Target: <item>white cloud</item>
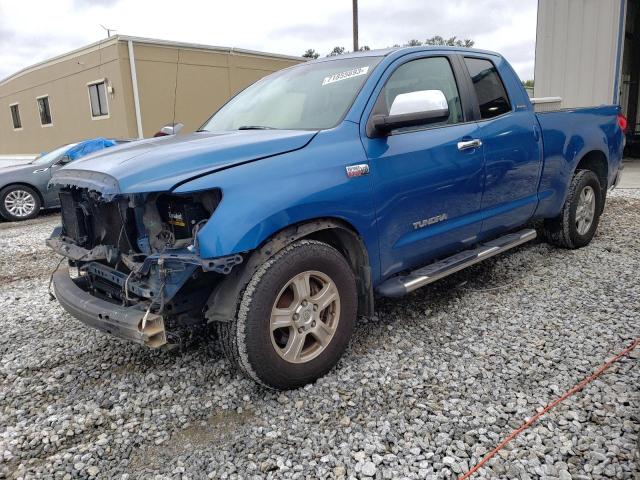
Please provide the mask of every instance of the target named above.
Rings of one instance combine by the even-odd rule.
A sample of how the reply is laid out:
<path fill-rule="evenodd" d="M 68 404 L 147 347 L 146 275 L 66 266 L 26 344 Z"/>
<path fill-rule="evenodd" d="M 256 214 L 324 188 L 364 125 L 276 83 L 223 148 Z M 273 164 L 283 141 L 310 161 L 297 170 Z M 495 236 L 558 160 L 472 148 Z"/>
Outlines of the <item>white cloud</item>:
<path fill-rule="evenodd" d="M 313 3 L 293 0 L 195 1 L 149 0 L 58 0 L 54 1 L 0 0 L 0 78 L 37 62 L 96 41 L 106 35 L 100 24 L 113 28 L 122 34 L 215 45 L 240 47 L 271 52 L 299 55 L 308 48 L 313 48 L 325 55 L 336 45 L 351 47 L 351 2 L 343 0 L 328 0 Z M 537 0 L 395 0 L 360 0 L 360 45 L 382 48 L 414 38 L 423 40 L 435 35 L 474 39 L 477 47 L 504 52 L 522 78 L 533 78 Z"/>

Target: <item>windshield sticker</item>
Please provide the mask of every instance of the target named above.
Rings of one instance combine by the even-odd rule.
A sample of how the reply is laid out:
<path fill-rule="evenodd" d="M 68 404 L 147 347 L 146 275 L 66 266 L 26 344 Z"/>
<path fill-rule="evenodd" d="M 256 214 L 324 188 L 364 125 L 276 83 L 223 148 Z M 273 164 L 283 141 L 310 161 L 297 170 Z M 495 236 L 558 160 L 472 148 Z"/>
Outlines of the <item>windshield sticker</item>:
<path fill-rule="evenodd" d="M 328 76 L 323 79 L 322 86 L 326 85 L 358 76 L 367 74 L 370 66 L 365 66 L 342 72 L 338 73 Z"/>

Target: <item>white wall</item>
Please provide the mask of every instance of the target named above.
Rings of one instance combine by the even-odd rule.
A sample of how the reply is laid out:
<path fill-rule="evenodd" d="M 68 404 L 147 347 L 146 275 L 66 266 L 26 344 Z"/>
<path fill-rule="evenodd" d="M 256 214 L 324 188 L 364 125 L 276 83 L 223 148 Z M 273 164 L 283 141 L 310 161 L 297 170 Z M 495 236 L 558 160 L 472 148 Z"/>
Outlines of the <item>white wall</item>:
<path fill-rule="evenodd" d="M 624 0 L 539 0 L 538 11 L 534 97 L 558 96 L 563 98 L 562 107 L 567 108 L 608 104 L 614 103 L 615 86 L 618 75 L 618 48 L 620 33 L 620 20 L 621 10 L 624 6 Z"/>

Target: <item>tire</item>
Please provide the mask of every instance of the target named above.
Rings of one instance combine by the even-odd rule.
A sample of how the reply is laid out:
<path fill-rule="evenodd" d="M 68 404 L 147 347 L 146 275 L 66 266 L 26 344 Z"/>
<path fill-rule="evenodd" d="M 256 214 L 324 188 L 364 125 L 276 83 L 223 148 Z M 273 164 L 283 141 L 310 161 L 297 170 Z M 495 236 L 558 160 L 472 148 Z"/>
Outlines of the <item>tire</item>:
<path fill-rule="evenodd" d="M 254 273 L 241 297 L 236 320 L 218 324 L 219 339 L 226 357 L 245 375 L 263 385 L 275 389 L 291 389 L 301 387 L 321 377 L 332 369 L 345 351 L 353 331 L 357 314 L 358 299 L 354 273 L 345 258 L 331 246 L 317 241 L 301 240 L 286 247 L 266 262 Z M 297 294 L 306 289 L 310 295 Z"/>
<path fill-rule="evenodd" d="M 39 214 L 41 206 L 41 201 L 38 192 L 32 188 L 24 185 L 12 185 L 4 188 L 0 192 L 0 215 L 5 219 L 9 221 L 22 221 L 34 218 Z"/>
<path fill-rule="evenodd" d="M 544 221 L 543 234 L 548 243 L 564 248 L 575 249 L 588 245 L 594 237 L 604 205 L 604 196 L 599 179 L 595 173 L 589 170 L 579 170 L 574 175 L 570 184 L 568 194 L 559 216 Z M 590 191 L 593 195 L 593 205 L 582 207 L 585 193 Z M 584 215 L 585 210 L 590 212 L 591 221 L 587 224 Z"/>

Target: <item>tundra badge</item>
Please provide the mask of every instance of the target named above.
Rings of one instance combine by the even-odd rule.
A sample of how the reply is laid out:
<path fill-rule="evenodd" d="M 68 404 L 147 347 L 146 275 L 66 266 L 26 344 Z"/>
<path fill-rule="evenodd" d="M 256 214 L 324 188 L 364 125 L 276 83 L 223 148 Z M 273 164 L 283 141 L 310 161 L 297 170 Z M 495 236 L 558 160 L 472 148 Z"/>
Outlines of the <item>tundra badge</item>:
<path fill-rule="evenodd" d="M 422 220 L 412 223 L 414 229 L 420 229 L 425 227 L 442 221 L 447 220 L 448 216 L 446 213 L 443 213 L 438 215 Z"/>
<path fill-rule="evenodd" d="M 346 167 L 346 171 L 348 178 L 361 176 L 369 174 L 369 166 L 366 164 L 356 164 L 358 165 L 354 165 L 348 166 Z"/>

